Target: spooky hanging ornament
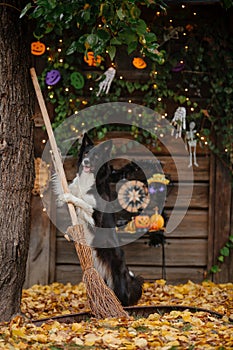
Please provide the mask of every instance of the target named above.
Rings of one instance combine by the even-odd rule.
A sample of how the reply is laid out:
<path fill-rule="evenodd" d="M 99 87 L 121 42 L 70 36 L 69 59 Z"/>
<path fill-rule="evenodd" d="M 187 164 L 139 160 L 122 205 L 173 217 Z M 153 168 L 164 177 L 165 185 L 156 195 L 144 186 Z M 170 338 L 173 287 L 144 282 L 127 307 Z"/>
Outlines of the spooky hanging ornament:
<path fill-rule="evenodd" d="M 188 167 L 190 167 L 192 166 L 192 162 L 197 168 L 199 166 L 196 159 L 196 148 L 197 144 L 196 133 L 195 126 L 195 122 L 191 121 L 189 125 L 189 131 L 186 132 L 186 139 L 189 152 L 189 163 Z"/>
<path fill-rule="evenodd" d="M 42 42 L 38 41 L 36 42 L 32 42 L 31 45 L 31 53 L 36 56 L 39 56 L 44 54 L 46 49 L 45 43 L 44 45 Z"/>
<path fill-rule="evenodd" d="M 175 127 L 172 129 L 171 136 L 174 136 L 174 132 L 176 138 L 180 138 L 182 134 L 182 130 L 185 130 L 186 128 L 186 111 L 185 107 L 178 107 L 175 112 L 174 116 L 171 122 L 171 124 Z"/>
<path fill-rule="evenodd" d="M 147 67 L 147 64 L 146 63 L 142 58 L 138 57 L 134 57 L 132 63 L 133 64 L 135 68 L 139 69 L 143 69 Z"/>
<path fill-rule="evenodd" d="M 179 33 L 182 32 L 183 32 L 184 28 L 180 26 L 176 27 L 171 26 L 168 28 L 164 28 L 168 31 L 166 32 L 165 32 L 163 36 L 164 42 L 162 44 L 163 44 L 168 41 L 172 39 L 179 39 Z M 159 45 L 161 46 L 161 44 Z"/>
<path fill-rule="evenodd" d="M 155 207 L 155 214 L 152 215 L 150 219 L 150 231 L 156 231 L 160 230 L 164 228 L 164 221 L 163 216 L 158 213 L 158 207 Z"/>
<path fill-rule="evenodd" d="M 100 65 L 102 60 L 102 57 L 98 55 L 96 56 L 95 57 L 94 52 L 90 51 L 88 52 L 84 55 L 84 60 L 89 66 L 93 66 L 95 67 Z"/>
<path fill-rule="evenodd" d="M 47 72 L 45 80 L 46 84 L 50 86 L 56 85 L 60 80 L 61 79 L 61 75 L 59 71 L 57 70 L 52 70 L 48 72 Z"/>
<path fill-rule="evenodd" d="M 99 84 L 99 89 L 96 95 L 99 96 L 102 92 L 106 94 L 108 94 L 108 93 L 110 89 L 111 84 L 115 76 L 116 72 L 116 70 L 112 67 L 111 67 L 106 70 L 103 75 L 100 76 L 97 80 L 97 81 L 105 77 Z"/>
<path fill-rule="evenodd" d="M 74 72 L 70 75 L 71 85 L 77 89 L 82 89 L 84 86 L 84 78 L 82 74 L 78 72 Z"/>
<path fill-rule="evenodd" d="M 150 200 L 147 187 L 146 188 L 145 184 L 137 180 L 131 180 L 133 181 L 128 181 L 121 186 L 118 192 L 118 200 L 122 208 L 130 212 L 136 213 L 140 210 L 146 208 L 149 203 Z"/>

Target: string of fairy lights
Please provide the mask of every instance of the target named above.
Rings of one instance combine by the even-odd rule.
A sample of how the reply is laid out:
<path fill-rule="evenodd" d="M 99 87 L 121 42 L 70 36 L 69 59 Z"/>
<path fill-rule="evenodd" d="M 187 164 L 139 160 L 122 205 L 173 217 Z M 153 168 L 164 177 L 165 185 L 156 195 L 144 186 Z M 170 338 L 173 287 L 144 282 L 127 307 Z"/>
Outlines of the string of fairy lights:
<path fill-rule="evenodd" d="M 67 64 L 66 65 L 65 56 L 63 52 L 63 39 L 59 38 L 56 50 L 48 45 L 46 48 L 48 65 L 54 66 L 54 63 L 56 63 L 56 67 L 65 69 Z M 74 98 L 72 97 L 68 98 L 70 104 L 79 104 L 81 109 L 87 107 L 89 102 L 85 96 L 81 98 L 80 97 Z M 198 109 L 198 105 L 196 103 L 196 107 L 192 104 L 189 108 L 189 102 L 191 105 L 190 97 L 188 96 L 189 92 L 189 88 L 185 86 L 184 91 L 185 101 L 187 104 L 186 108 L 190 110 L 191 113 L 195 112 L 195 109 Z M 91 80 L 92 78 L 92 73 L 87 72 L 84 74 L 86 79 L 92 82 L 88 88 L 90 93 L 94 92 L 96 82 Z M 53 99 L 55 94 L 54 89 L 54 85 L 49 85 L 48 83 L 47 87 L 48 93 L 48 97 L 51 101 Z M 197 137 L 204 143 L 202 144 L 208 145 L 208 141 L 205 136 L 197 132 Z M 182 36 L 185 37 L 188 35 L 187 31 L 192 31 L 193 27 L 190 23 L 186 25 L 187 30 L 182 32 Z M 150 72 L 150 76 L 155 80 L 160 73 L 157 69 Z M 68 93 L 73 89 L 72 86 L 66 85 L 63 88 L 64 93 Z M 154 90 L 158 90 L 158 83 L 154 81 L 152 86 Z M 182 69 L 184 63 L 184 59 L 181 58 L 178 63 Z M 164 13 L 157 11 L 155 16 L 159 17 L 164 16 Z M 186 43 L 183 48 L 185 53 L 189 51 L 189 47 Z M 163 96 L 158 96 L 157 101 L 161 103 L 163 102 Z M 79 110 L 77 106 L 73 110 L 73 114 L 78 114 Z M 175 20 L 171 18 L 167 21 L 172 26 Z M 121 73 L 117 79 L 117 77 L 114 79 L 125 80 L 125 79 Z M 182 3 L 180 7 L 182 10 L 186 10 L 186 5 Z M 111 65 L 115 68 L 117 68 L 117 64 L 111 61 Z M 133 103 L 133 99 L 131 96 L 128 100 L 129 103 Z M 192 16 L 196 17 L 198 16 L 196 11 L 194 11 Z M 169 115 L 166 113 L 163 114 L 167 117 Z M 79 132 L 76 129 L 72 131 Z M 98 26 L 100 27 L 103 25 L 99 24 Z M 44 139 L 40 142 L 44 143 Z M 148 27 L 148 31 L 150 30 Z M 227 152 L 227 148 L 225 151 Z"/>

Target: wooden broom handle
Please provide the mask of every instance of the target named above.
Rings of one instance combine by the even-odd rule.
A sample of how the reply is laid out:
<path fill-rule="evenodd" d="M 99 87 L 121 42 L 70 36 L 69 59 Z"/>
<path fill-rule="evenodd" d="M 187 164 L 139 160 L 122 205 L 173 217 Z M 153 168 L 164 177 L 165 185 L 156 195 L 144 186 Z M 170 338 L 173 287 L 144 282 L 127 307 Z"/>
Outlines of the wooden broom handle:
<path fill-rule="evenodd" d="M 58 176 L 62 186 L 64 193 L 69 193 L 68 183 L 67 182 L 63 166 L 60 155 L 58 151 L 57 145 L 52 128 L 50 120 L 45 103 L 43 97 L 37 77 L 36 72 L 34 68 L 31 68 L 30 71 L 31 76 L 35 91 L 41 111 L 46 128 L 50 143 L 51 149 L 53 153 L 56 171 L 58 172 Z M 72 203 L 68 203 L 68 207 L 69 211 L 71 217 L 72 225 L 76 225 L 77 223 L 77 217 L 76 213 L 75 208 Z"/>

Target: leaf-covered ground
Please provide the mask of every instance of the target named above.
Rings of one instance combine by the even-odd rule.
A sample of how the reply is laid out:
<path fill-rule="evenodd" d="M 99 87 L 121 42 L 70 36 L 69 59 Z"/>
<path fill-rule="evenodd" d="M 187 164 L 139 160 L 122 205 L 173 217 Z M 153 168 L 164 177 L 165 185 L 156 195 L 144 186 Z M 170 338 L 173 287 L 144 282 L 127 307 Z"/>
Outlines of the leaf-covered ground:
<path fill-rule="evenodd" d="M 222 350 L 233 349 L 233 323 L 229 322 L 229 317 L 233 319 L 233 284 L 215 284 L 211 282 L 204 282 L 200 285 L 190 282 L 180 285 L 167 285 L 164 280 L 159 280 L 154 283 L 145 283 L 143 295 L 139 303 L 141 305 L 180 305 L 200 307 L 223 314 L 224 318 L 218 318 L 207 312 L 197 312 L 193 313 L 188 310 L 180 311 L 175 310 L 163 315 L 156 313 L 151 314 L 147 317 L 133 317 L 118 319 L 111 319 L 97 320 L 93 318 L 78 323 L 68 324 L 51 321 L 44 323 L 39 327 L 35 326 L 30 320 L 53 316 L 75 313 L 88 310 L 85 288 L 83 284 L 76 285 L 55 283 L 45 286 L 36 285 L 29 289 L 23 291 L 23 295 L 21 309 L 27 318 L 19 316 L 15 317 L 9 324 L 0 324 L 0 349 L 41 349 L 45 350 L 72 349 L 167 349 L 173 350 L 178 349 L 215 349 Z"/>

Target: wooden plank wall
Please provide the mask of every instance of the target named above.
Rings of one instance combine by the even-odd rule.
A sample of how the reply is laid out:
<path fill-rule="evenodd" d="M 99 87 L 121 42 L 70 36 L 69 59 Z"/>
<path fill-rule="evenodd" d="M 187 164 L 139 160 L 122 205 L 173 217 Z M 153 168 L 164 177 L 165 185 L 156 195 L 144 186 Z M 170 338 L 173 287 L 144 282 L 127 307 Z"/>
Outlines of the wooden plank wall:
<path fill-rule="evenodd" d="M 177 228 L 171 233 L 166 235 L 165 253 L 166 263 L 166 278 L 169 283 L 180 283 L 185 282 L 190 279 L 195 282 L 200 282 L 206 277 L 208 260 L 208 239 L 209 175 L 210 159 L 209 154 L 199 148 L 198 153 L 198 159 L 199 167 L 194 167 L 194 184 L 192 197 L 190 205 L 184 218 Z M 147 280 L 152 280 L 162 278 L 162 251 L 161 247 L 149 247 L 147 237 L 142 237 L 132 243 L 122 246 L 125 252 L 127 264 L 136 273 L 141 275 Z M 72 243 L 67 242 L 58 230 L 56 245 L 56 259 L 55 280 L 64 283 L 68 282 L 77 283 L 81 281 L 82 274 L 76 253 Z M 178 187 L 176 167 L 170 155 L 165 152 L 161 152 L 155 156 L 164 163 L 164 172 L 170 176 L 172 184 L 165 206 L 166 214 L 169 216 L 176 200 Z M 188 158 L 181 157 L 179 167 L 182 167 L 182 174 L 181 181 L 185 189 L 192 184 L 185 182 L 188 169 Z M 68 179 L 71 180 L 75 175 L 76 169 L 74 160 L 70 159 L 65 162 L 65 168 Z M 185 199 L 186 194 L 184 190 L 183 197 Z M 181 201 L 181 210 L 182 208 L 182 199 Z M 117 160 L 115 165 L 117 168 Z"/>

